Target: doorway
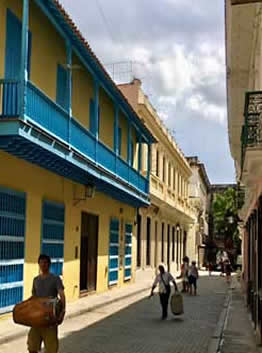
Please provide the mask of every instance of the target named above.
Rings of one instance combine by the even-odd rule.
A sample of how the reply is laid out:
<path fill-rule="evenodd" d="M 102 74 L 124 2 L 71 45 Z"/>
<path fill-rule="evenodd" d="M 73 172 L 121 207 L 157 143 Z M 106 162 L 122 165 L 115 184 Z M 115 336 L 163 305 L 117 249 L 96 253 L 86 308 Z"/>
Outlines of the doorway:
<path fill-rule="evenodd" d="M 156 268 L 158 264 L 158 223 L 159 222 L 155 221 L 155 248 L 154 261 L 155 259 L 154 263 L 154 267 Z"/>
<path fill-rule="evenodd" d="M 93 215 L 82 211 L 81 220 L 81 242 L 80 265 L 80 291 L 95 291 L 97 282 L 97 259 L 98 237 L 98 216 Z"/>
<path fill-rule="evenodd" d="M 137 217 L 137 267 L 140 268 L 141 266 L 141 215 L 138 214 Z"/>
<path fill-rule="evenodd" d="M 150 266 L 151 262 L 151 230 L 151 218 L 149 217 L 147 217 L 147 227 L 146 244 L 146 266 Z"/>
<path fill-rule="evenodd" d="M 168 272 L 170 272 L 170 225 L 168 225 L 167 230 L 167 264 Z"/>

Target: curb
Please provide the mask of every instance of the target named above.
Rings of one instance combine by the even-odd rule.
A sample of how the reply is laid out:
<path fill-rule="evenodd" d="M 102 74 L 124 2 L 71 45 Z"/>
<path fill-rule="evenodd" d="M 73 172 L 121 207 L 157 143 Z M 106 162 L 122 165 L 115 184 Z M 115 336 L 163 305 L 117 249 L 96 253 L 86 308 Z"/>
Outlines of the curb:
<path fill-rule="evenodd" d="M 144 288 L 123 296 L 106 301 L 107 302 L 97 304 L 91 307 L 84 308 L 68 314 L 69 315 L 66 315 L 65 321 L 76 317 L 77 316 L 81 316 L 89 312 L 91 312 L 111 304 L 116 303 L 121 301 L 146 292 L 152 288 L 152 286 L 148 286 Z M 9 343 L 13 341 L 21 338 L 27 335 L 28 333 L 28 328 L 20 332 L 8 335 L 3 338 L 0 338 L 0 345 L 3 344 Z"/>
<path fill-rule="evenodd" d="M 219 353 L 223 342 L 223 333 L 225 329 L 229 312 L 231 302 L 232 294 L 232 288 L 229 288 L 227 292 L 226 297 L 221 314 L 220 314 L 218 322 L 214 332 L 211 338 L 211 340 L 208 347 L 208 353 Z"/>

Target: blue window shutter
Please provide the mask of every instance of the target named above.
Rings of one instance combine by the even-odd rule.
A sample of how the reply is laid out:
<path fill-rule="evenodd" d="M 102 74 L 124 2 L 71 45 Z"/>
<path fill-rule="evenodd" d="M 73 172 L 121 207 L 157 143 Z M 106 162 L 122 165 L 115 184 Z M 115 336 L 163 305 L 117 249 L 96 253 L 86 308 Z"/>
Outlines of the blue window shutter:
<path fill-rule="evenodd" d="M 126 224 L 125 227 L 125 251 L 124 270 L 124 280 L 130 280 L 132 275 L 132 245 L 133 229 L 132 224 Z"/>
<path fill-rule="evenodd" d="M 108 281 L 109 285 L 114 285 L 118 283 L 119 271 L 119 235 L 120 227 L 119 220 L 117 219 L 111 219 L 110 223 L 109 238 L 109 266 Z"/>
<path fill-rule="evenodd" d="M 91 97 L 89 104 L 89 128 L 91 133 L 95 135 L 95 110 L 94 101 Z"/>
<path fill-rule="evenodd" d="M 0 236 L 2 236 L 0 244 L 0 312 L 3 313 L 9 312 L 14 305 L 23 300 L 23 292 L 24 280 L 23 275 L 24 271 L 25 239 L 26 209 L 26 195 L 22 193 L 0 187 Z"/>
<path fill-rule="evenodd" d="M 32 34 L 29 30 L 28 37 L 28 58 L 27 67 L 28 75 L 28 79 L 30 79 L 31 71 L 31 60 L 32 44 Z"/>
<path fill-rule="evenodd" d="M 131 142 L 130 147 L 130 162 L 131 166 L 133 166 L 134 160 L 134 144 L 135 143 Z"/>
<path fill-rule="evenodd" d="M 119 155 L 121 155 L 122 141 L 122 129 L 120 128 L 118 128 L 118 151 Z"/>
<path fill-rule="evenodd" d="M 51 272 L 57 275 L 62 275 L 63 271 L 64 255 L 64 239 L 65 217 L 65 209 L 63 204 L 54 203 L 47 201 L 43 201 L 42 210 L 42 244 L 41 248 L 43 253 L 49 255 L 51 258 L 52 263 L 51 268 Z"/>
<path fill-rule="evenodd" d="M 17 18 L 14 13 L 7 8 L 6 32 L 6 41 L 5 64 L 5 78 L 10 79 L 20 79 L 21 59 L 21 48 L 22 44 L 21 40 L 22 32 L 22 25 L 21 21 Z M 28 47 L 28 68 L 27 66 L 28 74 L 28 79 L 30 76 L 31 57 L 32 39 L 32 34 L 29 30 Z"/>
<path fill-rule="evenodd" d="M 8 9 L 7 11 L 6 32 L 6 42 L 5 65 L 5 78 L 10 79 L 19 79 L 20 70 L 21 64 L 21 38 L 22 28 L 21 23 L 15 15 Z"/>
<path fill-rule="evenodd" d="M 98 106 L 98 120 L 97 125 L 98 123 L 97 129 L 98 137 L 100 133 L 100 106 Z"/>
<path fill-rule="evenodd" d="M 57 70 L 57 92 L 56 101 L 59 105 L 65 109 L 67 109 L 67 71 L 59 64 L 58 63 Z"/>

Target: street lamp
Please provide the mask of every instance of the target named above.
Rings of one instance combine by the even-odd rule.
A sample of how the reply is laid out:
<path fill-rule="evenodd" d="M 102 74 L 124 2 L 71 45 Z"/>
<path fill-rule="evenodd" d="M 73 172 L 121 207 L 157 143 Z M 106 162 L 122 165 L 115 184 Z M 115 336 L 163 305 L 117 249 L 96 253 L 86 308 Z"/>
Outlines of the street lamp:
<path fill-rule="evenodd" d="M 85 198 L 93 198 L 95 193 L 95 186 L 91 184 L 87 184 L 85 187 Z"/>

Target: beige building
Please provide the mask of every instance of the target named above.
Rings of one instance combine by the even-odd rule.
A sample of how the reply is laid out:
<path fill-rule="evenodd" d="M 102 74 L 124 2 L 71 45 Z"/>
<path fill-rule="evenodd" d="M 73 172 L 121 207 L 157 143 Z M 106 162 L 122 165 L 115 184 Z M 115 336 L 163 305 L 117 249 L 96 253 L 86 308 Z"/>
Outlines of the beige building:
<path fill-rule="evenodd" d="M 140 208 L 138 216 L 137 233 L 137 278 L 140 274 L 144 276 L 144 270 L 150 273 L 154 272 L 159 263 L 163 263 L 173 273 L 180 271 L 180 267 L 183 257 L 188 253 L 188 249 L 192 248 L 191 244 L 195 242 L 194 224 L 196 220 L 196 215 L 195 210 L 189 202 L 189 184 L 192 173 L 190 166 L 186 159 L 169 132 L 160 119 L 156 111 L 141 88 L 141 82 L 136 79 L 131 83 L 127 84 L 119 85 L 119 87 L 152 134 L 157 139 L 158 143 L 152 146 L 151 157 L 150 193 L 151 203 L 150 208 Z M 148 153 L 147 148 L 143 146 L 141 157 L 141 164 L 142 170 L 146 174 L 148 160 L 147 157 Z"/>
<path fill-rule="evenodd" d="M 237 180 L 239 184 L 239 216 L 242 221 L 240 227 L 242 235 L 243 255 L 243 275 L 246 293 L 247 304 L 249 307 L 259 343 L 262 343 L 262 327 L 261 314 L 262 292 L 262 169 L 262 40 L 262 2 L 252 0 L 226 0 L 226 53 L 227 77 L 228 123 L 229 139 L 232 156 L 235 162 Z"/>
<path fill-rule="evenodd" d="M 199 266 L 203 266 L 204 260 L 205 244 L 207 239 L 209 235 L 209 224 L 210 198 L 210 182 L 204 164 L 199 161 L 198 157 L 195 156 L 191 157 L 186 157 L 189 163 L 192 170 L 192 176 L 190 177 L 189 192 L 189 196 L 191 204 L 195 207 L 197 214 L 197 218 L 195 226 L 195 234 L 196 232 L 195 242 L 192 242 L 191 256 L 197 253 L 197 259 Z"/>

